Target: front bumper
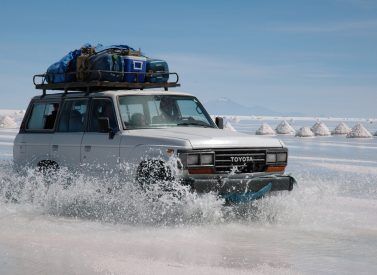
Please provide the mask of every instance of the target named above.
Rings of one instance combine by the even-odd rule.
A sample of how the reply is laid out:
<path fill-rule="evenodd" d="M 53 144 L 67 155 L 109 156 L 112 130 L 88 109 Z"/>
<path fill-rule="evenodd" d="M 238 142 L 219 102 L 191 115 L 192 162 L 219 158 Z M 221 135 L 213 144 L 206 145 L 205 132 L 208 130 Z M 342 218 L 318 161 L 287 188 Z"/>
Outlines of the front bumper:
<path fill-rule="evenodd" d="M 261 175 L 249 174 L 245 174 L 219 175 L 213 174 L 211 175 L 189 175 L 183 179 L 183 183 L 190 185 L 193 190 L 199 193 L 217 192 L 218 194 L 226 196 L 230 194 L 242 194 L 256 192 L 260 191 L 261 189 L 270 184 L 270 191 L 282 191 L 284 190 L 291 191 L 296 181 L 291 175 L 265 174 Z"/>

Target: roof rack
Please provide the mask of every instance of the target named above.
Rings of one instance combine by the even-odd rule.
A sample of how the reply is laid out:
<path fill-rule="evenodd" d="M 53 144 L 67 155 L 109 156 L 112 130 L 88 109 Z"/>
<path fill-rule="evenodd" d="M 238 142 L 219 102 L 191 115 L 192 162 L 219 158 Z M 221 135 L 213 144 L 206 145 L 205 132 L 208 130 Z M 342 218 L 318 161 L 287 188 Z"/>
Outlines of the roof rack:
<path fill-rule="evenodd" d="M 141 89 L 162 88 L 167 91 L 169 88 L 176 87 L 180 87 L 178 74 L 174 72 L 136 73 L 138 72 L 121 72 L 98 70 L 93 71 L 89 70 L 84 72 L 85 76 L 91 75 L 93 78 L 99 80 L 77 81 L 57 83 L 53 83 L 50 80 L 57 76 L 64 76 L 66 77 L 72 75 L 72 79 L 76 79 L 77 72 L 65 73 L 49 73 L 34 75 L 33 80 L 36 89 L 43 90 L 43 95 L 45 95 L 47 90 L 56 90 L 63 91 L 66 93 L 70 91 L 80 91 L 88 93 L 111 90 L 124 90 Z M 175 76 L 176 80 L 171 82 L 156 83 L 148 82 L 115 82 L 100 80 L 107 75 L 115 76 L 115 78 L 123 79 L 125 75 L 130 75 L 137 81 L 138 81 L 139 75 L 144 75 L 147 77 L 155 77 L 160 75 L 167 76 Z"/>

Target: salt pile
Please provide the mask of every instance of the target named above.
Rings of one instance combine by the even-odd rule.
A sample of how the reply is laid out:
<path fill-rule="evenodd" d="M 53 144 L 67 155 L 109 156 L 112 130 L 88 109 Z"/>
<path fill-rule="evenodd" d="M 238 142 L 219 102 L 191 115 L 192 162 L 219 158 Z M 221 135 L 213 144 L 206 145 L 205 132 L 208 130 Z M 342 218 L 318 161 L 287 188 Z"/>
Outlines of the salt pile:
<path fill-rule="evenodd" d="M 17 128 L 17 124 L 13 118 L 7 115 L 6 116 L 0 117 L 0 127 L 3 128 Z"/>
<path fill-rule="evenodd" d="M 372 137 L 372 134 L 360 123 L 359 123 L 353 127 L 351 131 L 347 134 L 347 138 L 368 138 Z"/>
<path fill-rule="evenodd" d="M 229 121 L 227 121 L 224 126 L 224 129 L 229 131 L 233 131 L 236 132 L 236 130 Z"/>
<path fill-rule="evenodd" d="M 281 122 L 276 128 L 276 132 L 279 134 L 295 134 L 295 131 L 291 125 L 285 120 Z"/>
<path fill-rule="evenodd" d="M 313 137 L 314 135 L 314 134 L 310 128 L 308 127 L 304 127 L 300 128 L 296 134 L 296 136 L 301 137 Z"/>
<path fill-rule="evenodd" d="M 332 132 L 333 135 L 347 135 L 351 130 L 351 129 L 346 123 L 342 122 L 341 123 L 340 122 Z"/>
<path fill-rule="evenodd" d="M 256 132 L 257 135 L 274 135 L 276 134 L 274 130 L 273 130 L 271 126 L 266 123 L 263 123 Z"/>
<path fill-rule="evenodd" d="M 342 122 L 341 123 L 340 122 L 332 132 L 333 135 L 344 135 L 348 134 L 351 130 L 351 129 L 346 123 Z"/>
<path fill-rule="evenodd" d="M 330 131 L 326 125 L 322 122 L 316 122 L 311 129 L 313 133 L 317 136 L 327 136 L 331 135 Z"/>

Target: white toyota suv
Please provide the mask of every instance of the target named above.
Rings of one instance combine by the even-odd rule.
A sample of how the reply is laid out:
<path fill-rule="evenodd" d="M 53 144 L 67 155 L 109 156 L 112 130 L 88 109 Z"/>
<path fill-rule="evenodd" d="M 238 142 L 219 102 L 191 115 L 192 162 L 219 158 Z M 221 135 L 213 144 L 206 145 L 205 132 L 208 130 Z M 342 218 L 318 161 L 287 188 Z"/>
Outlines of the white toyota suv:
<path fill-rule="evenodd" d="M 169 180 L 176 178 L 197 192 L 217 192 L 225 197 L 251 194 L 252 198 L 268 191 L 292 190 L 295 181 L 293 177 L 283 174 L 287 164 L 288 150 L 279 139 L 259 137 L 223 130 L 221 118 L 216 118 L 215 124 L 197 98 L 189 94 L 167 91 L 111 90 L 98 92 L 66 92 L 36 96 L 31 101 L 14 144 L 14 161 L 17 167 L 47 167 L 51 168 L 66 167 L 85 171 L 99 168 L 119 173 L 126 173 L 142 184 L 150 184 L 159 179 Z"/>

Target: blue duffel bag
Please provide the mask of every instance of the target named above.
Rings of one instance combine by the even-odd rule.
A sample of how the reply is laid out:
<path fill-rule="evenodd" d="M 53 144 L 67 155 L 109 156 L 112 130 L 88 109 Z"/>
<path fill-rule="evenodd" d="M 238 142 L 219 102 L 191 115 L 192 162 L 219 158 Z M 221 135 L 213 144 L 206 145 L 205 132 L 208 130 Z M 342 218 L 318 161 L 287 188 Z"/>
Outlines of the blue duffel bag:
<path fill-rule="evenodd" d="M 89 80 L 109 81 L 114 82 L 118 82 L 122 81 L 123 77 L 124 65 L 124 61 L 119 55 L 110 53 L 104 51 L 95 55 L 94 55 L 89 58 Z"/>
<path fill-rule="evenodd" d="M 48 67 L 46 75 L 46 78 L 47 82 L 52 83 L 58 83 L 71 82 L 76 80 L 76 63 L 77 57 L 81 55 L 81 50 L 75 50 L 70 52 L 66 55 L 59 61 L 55 63 Z"/>
<path fill-rule="evenodd" d="M 155 83 L 164 83 L 168 81 L 169 77 L 169 70 L 167 62 L 162 60 L 154 59 L 147 59 L 146 65 L 146 69 L 147 75 L 145 80 L 146 82 Z"/>

